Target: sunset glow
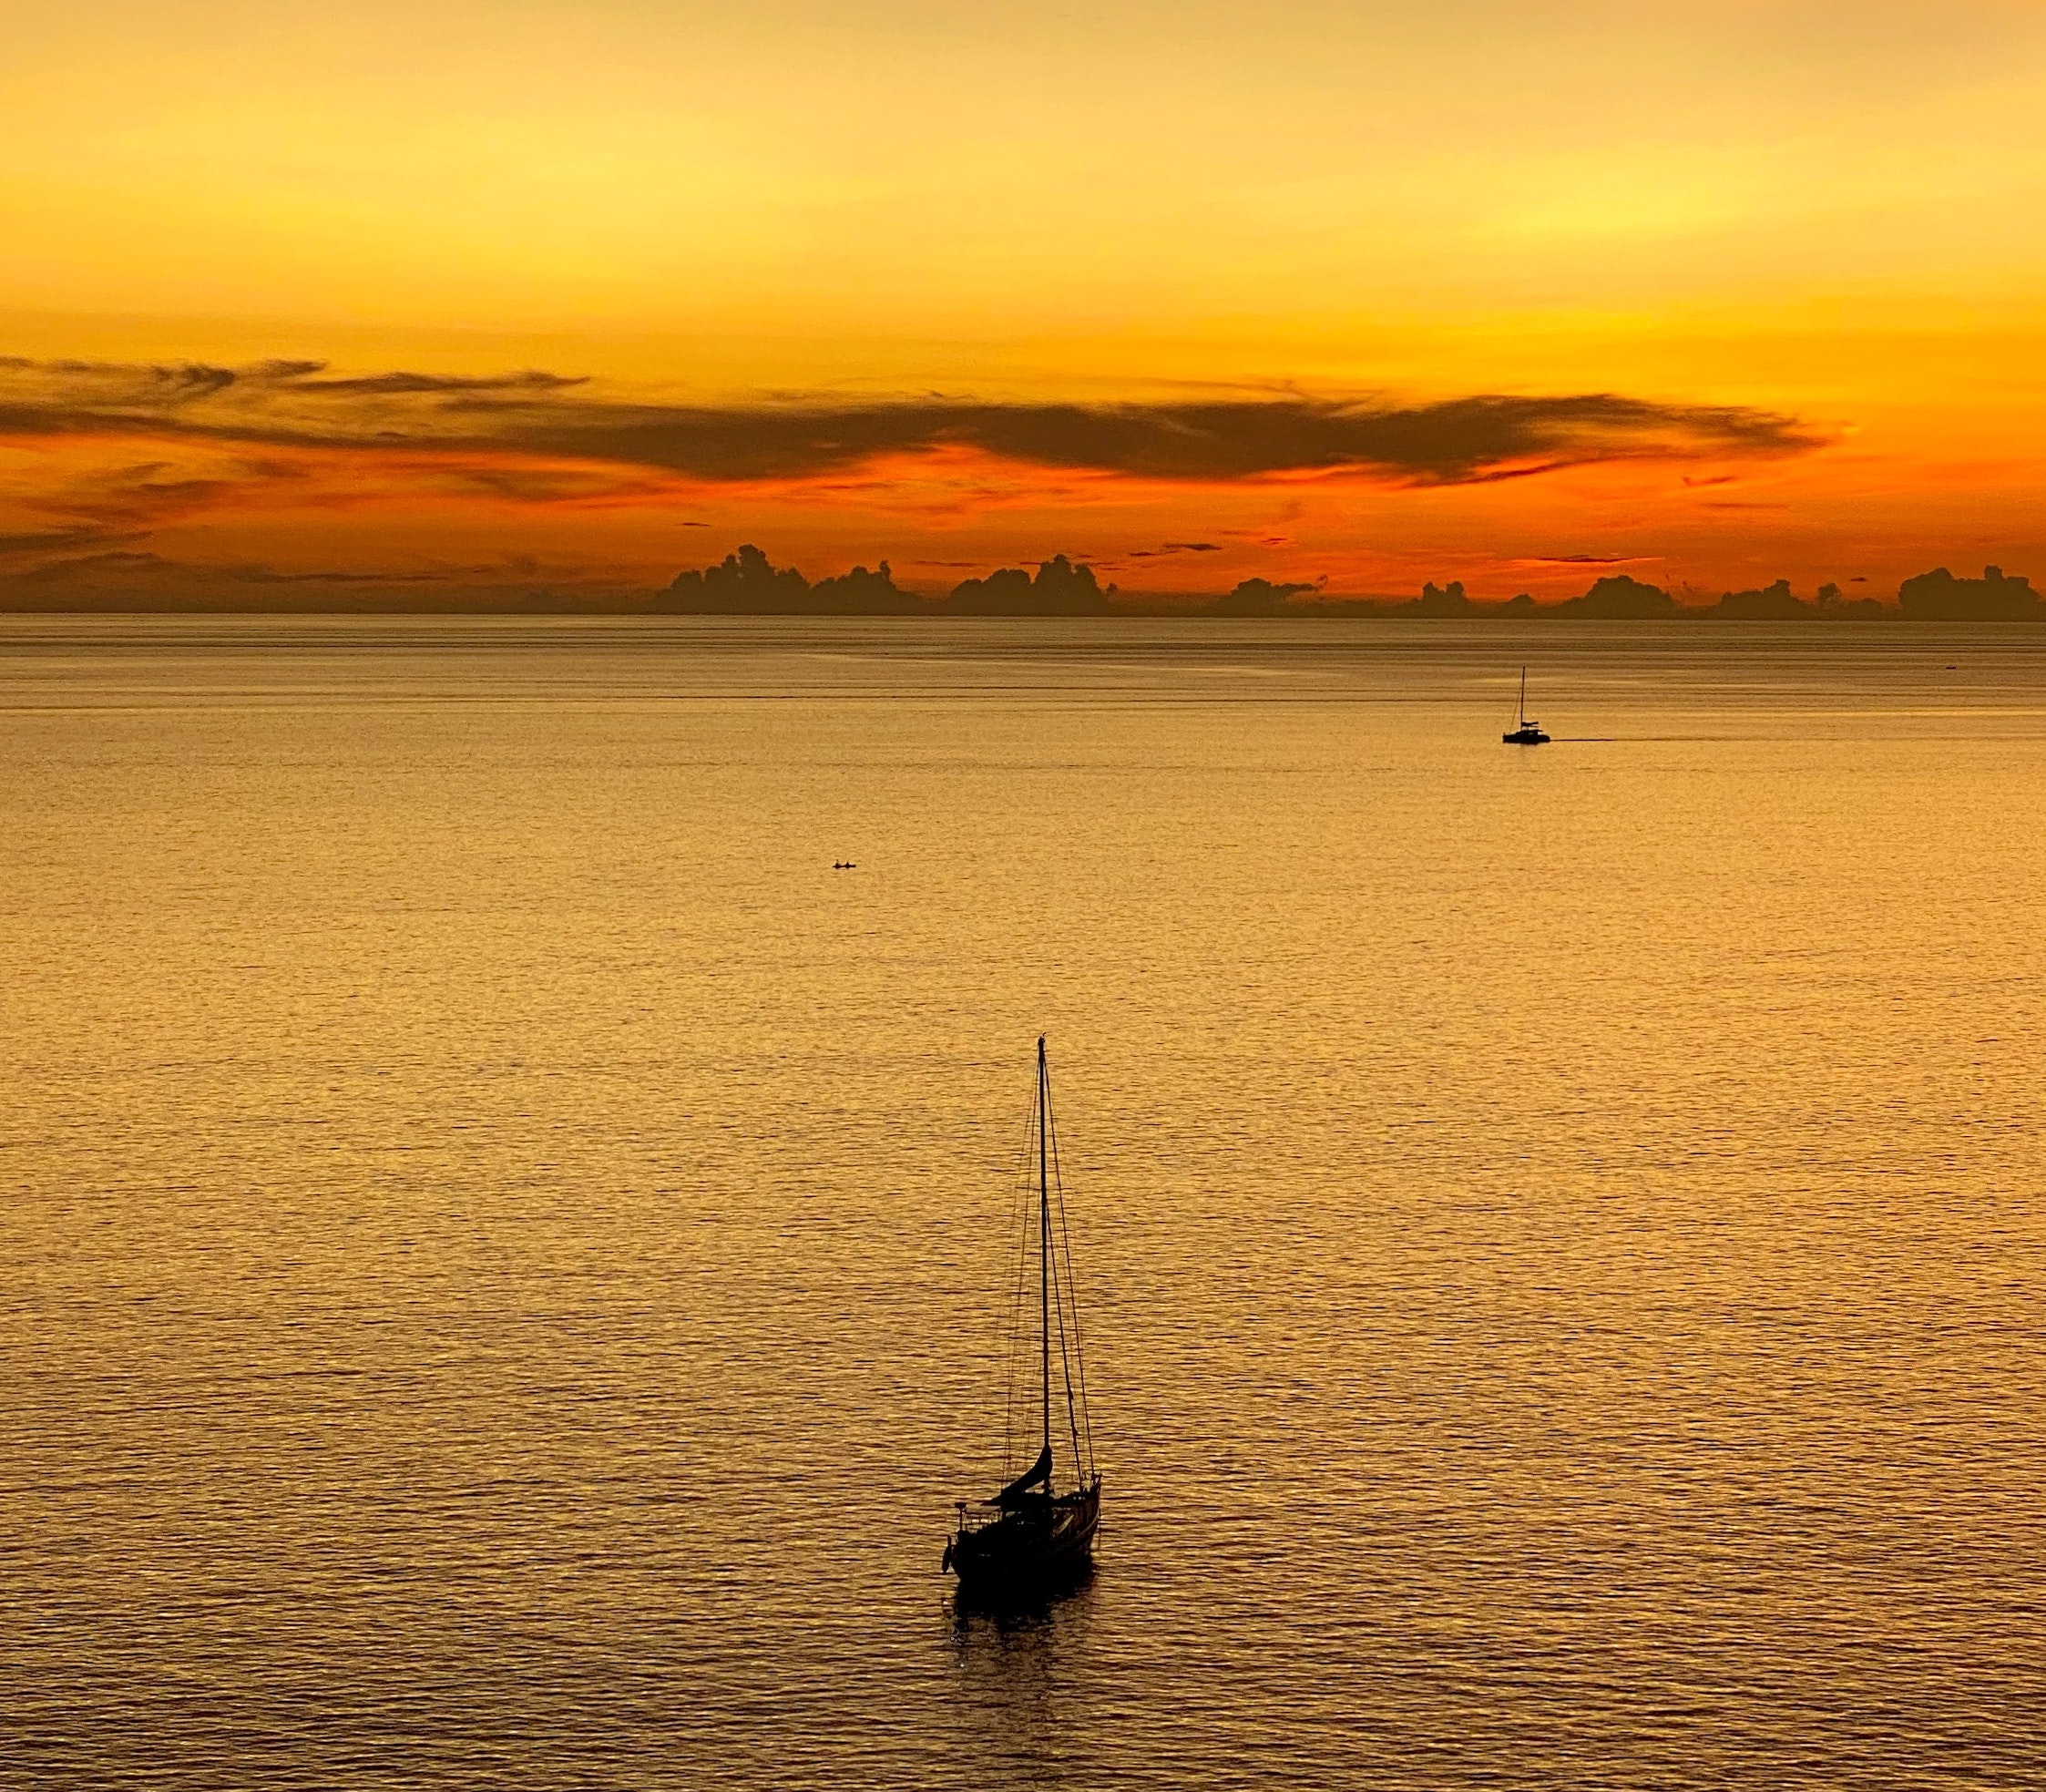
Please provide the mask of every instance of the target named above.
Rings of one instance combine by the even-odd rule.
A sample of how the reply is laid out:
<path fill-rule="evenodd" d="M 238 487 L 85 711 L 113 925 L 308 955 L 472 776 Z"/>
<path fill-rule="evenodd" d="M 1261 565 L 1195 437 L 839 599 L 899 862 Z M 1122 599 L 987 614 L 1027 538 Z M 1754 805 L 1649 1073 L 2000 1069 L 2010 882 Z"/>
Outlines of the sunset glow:
<path fill-rule="evenodd" d="M 750 539 L 817 574 L 889 558 L 905 587 L 937 591 L 967 570 L 1069 552 L 1133 594 L 1217 591 L 1250 575 L 1388 594 L 1451 577 L 1487 595 L 1567 596 L 1591 566 L 1623 566 L 1678 591 L 1830 579 L 1882 597 L 1930 564 L 2046 566 L 2037 409 L 2045 383 L 2046 21 L 2034 5 L 1795 4 L 1506 5 L 1115 5 L 1083 27 L 1023 5 L 702 5 L 133 4 L 99 0 L 16 27 L 0 88 L 0 215 L 10 246 L 0 373 L 0 600 L 14 608 L 198 599 L 261 608 L 286 591 L 627 597 Z M 753 418 L 909 406 L 1037 418 L 1052 409 L 1182 427 L 1187 406 L 1226 406 L 1206 463 L 1161 469 L 1083 445 L 1033 452 L 1037 426 L 885 428 L 869 450 L 767 466 L 676 453 L 617 426 L 712 412 L 742 435 Z M 1288 404 L 1434 416 L 1477 402 L 1633 406 L 1621 425 L 1556 411 L 1526 435 L 1425 465 L 1299 446 L 1243 450 Z"/>

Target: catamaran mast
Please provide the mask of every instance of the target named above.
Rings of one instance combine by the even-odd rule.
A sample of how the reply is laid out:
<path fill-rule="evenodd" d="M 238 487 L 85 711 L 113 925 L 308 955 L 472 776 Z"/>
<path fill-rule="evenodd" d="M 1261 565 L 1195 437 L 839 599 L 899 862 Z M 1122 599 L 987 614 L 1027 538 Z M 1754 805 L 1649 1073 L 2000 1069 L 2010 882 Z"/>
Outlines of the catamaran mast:
<path fill-rule="evenodd" d="M 1045 1039 L 1041 1035 L 1038 1043 L 1040 1194 L 1040 1311 L 1042 1413 L 1042 1442 L 1045 1460 L 1049 1465 L 1050 1447 L 1049 1327 L 1049 1300 L 1050 1240 L 1047 1143 L 1049 1097 L 1049 1081 Z M 1047 1493 L 1051 1490 L 1048 1476 Z"/>

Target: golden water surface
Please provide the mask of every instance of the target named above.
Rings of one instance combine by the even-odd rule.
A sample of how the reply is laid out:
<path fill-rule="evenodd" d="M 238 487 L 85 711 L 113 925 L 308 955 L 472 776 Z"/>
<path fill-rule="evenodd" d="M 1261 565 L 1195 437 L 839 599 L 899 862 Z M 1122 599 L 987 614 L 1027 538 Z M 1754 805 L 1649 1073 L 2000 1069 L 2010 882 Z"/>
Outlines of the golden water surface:
<path fill-rule="evenodd" d="M 2046 630 L 1911 627 L 10 618 L 0 624 L 0 1782 L 10 1787 L 2005 1787 L 2044 1785 L 2041 1038 L 2046 1038 Z M 1004 1225 L 1039 1032 L 1049 1032 L 1106 1506 L 1096 1579 L 1049 1612 L 998 1621 L 956 1613 L 937 1565 L 955 1498 L 990 1491 L 998 1461 Z M 1552 746 L 1503 748 L 1522 660 Z"/>

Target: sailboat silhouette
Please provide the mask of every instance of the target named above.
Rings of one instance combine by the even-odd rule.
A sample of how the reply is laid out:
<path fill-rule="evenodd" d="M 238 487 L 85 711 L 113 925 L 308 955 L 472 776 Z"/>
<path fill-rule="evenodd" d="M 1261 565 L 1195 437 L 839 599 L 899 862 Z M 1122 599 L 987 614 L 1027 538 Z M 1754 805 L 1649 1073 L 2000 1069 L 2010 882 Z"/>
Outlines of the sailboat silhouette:
<path fill-rule="evenodd" d="M 1537 722 L 1527 716 L 1525 708 L 1527 669 L 1523 666 L 1521 675 L 1517 725 L 1513 730 L 1502 734 L 1503 743 L 1529 745 L 1548 743 L 1551 738 L 1541 730 Z"/>
<path fill-rule="evenodd" d="M 1036 1237 L 1038 1273 L 1038 1451 L 1031 1464 L 983 1503 L 957 1502 L 957 1526 L 946 1549 L 942 1567 L 957 1574 L 963 1591 L 1029 1592 L 1075 1582 L 1088 1568 L 1100 1514 L 1100 1478 L 1094 1465 L 1069 1249 L 1065 1245 L 1063 1192 L 1052 1172 L 1049 1070 L 1044 1039 L 1039 1037 L 1034 1108 L 1038 1188 Z M 1069 1491 L 1056 1492 L 1052 1424 L 1053 1349 L 1055 1341 L 1063 1381 L 1070 1452 Z"/>

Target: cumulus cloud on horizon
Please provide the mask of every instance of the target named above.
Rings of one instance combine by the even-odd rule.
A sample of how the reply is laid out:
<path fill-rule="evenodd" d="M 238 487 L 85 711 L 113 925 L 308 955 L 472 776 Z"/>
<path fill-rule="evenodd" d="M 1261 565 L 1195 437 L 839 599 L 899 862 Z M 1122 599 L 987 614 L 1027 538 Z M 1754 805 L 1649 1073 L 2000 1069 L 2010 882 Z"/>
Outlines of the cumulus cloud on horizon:
<path fill-rule="evenodd" d="M 1351 473 L 1413 486 L 1480 483 L 1606 461 L 1786 456 L 1822 446 L 1822 437 L 1796 418 L 1742 406 L 1676 404 L 1607 393 L 1537 396 L 1484 394 L 1419 404 L 1285 394 L 1097 404 L 921 397 L 850 401 L 830 397 L 763 399 L 752 404 L 672 404 L 605 394 L 582 378 L 533 370 L 476 377 L 395 372 L 346 377 L 317 361 L 269 361 L 239 367 L 0 360 L 0 435 L 119 434 L 352 451 L 461 449 L 624 464 L 710 482 L 793 481 L 837 473 L 883 456 L 963 446 L 1037 466 L 1192 483 L 1237 483 L 1288 475 Z"/>

